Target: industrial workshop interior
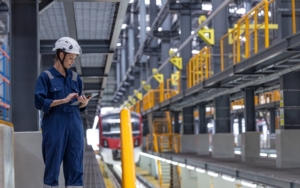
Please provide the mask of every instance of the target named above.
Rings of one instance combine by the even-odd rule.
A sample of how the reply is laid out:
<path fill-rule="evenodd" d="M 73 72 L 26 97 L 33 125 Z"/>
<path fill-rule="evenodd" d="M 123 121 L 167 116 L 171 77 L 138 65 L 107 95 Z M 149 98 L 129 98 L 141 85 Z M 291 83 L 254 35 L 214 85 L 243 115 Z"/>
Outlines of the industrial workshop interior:
<path fill-rule="evenodd" d="M 300 188 L 300 0 L 0 0 L 0 188 Z"/>

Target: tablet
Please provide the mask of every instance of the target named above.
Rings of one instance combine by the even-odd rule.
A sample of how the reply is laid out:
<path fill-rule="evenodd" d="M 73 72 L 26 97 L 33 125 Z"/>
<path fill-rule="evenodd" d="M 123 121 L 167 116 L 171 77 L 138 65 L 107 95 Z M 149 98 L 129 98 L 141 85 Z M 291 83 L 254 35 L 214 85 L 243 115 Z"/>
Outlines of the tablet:
<path fill-rule="evenodd" d="M 89 98 L 91 96 L 92 99 L 94 97 L 100 94 L 98 93 L 93 93 L 86 96 L 86 98 Z M 71 105 L 73 106 L 78 105 L 81 103 L 78 101 L 73 102 Z"/>

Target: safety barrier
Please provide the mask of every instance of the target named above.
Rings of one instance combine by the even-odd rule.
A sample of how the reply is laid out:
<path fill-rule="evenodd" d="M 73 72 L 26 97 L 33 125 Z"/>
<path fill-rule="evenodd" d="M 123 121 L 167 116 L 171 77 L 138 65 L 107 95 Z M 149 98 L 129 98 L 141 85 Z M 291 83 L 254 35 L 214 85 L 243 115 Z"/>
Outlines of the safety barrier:
<path fill-rule="evenodd" d="M 197 54 L 192 57 L 187 65 L 187 86 L 188 88 L 192 87 L 197 84 L 198 84 L 204 80 L 207 79 L 212 76 L 210 48 L 206 47 L 204 47 L 204 48 L 200 50 L 198 54 Z"/>
<path fill-rule="evenodd" d="M 159 88 L 161 89 L 155 89 L 151 90 L 146 94 L 145 95 L 143 99 L 143 111 L 145 111 L 164 101 L 166 98 L 167 97 L 173 96 L 176 91 L 177 90 L 169 89 Z"/>
<path fill-rule="evenodd" d="M 121 125 L 120 123 L 121 135 L 121 151 L 122 171 L 122 187 L 125 188 L 134 188 L 135 186 L 136 179 L 135 172 L 134 155 L 133 148 L 133 142 L 129 141 L 132 140 L 132 128 L 130 119 L 131 119 L 130 111 L 127 109 L 122 109 L 120 113 L 120 117 Z"/>
<path fill-rule="evenodd" d="M 5 121 L 0 120 L 0 152 L 2 153 L 0 156 L 0 187 L 7 188 L 5 187 L 13 188 L 15 187 L 14 164 L 14 129 L 13 124 L 10 123 Z"/>
<path fill-rule="evenodd" d="M 280 99 L 280 92 L 279 90 L 275 90 L 273 91 L 265 92 L 258 95 L 255 95 L 254 100 L 254 104 L 257 105 L 269 103 L 279 101 Z M 231 110 L 234 110 L 244 108 L 244 99 L 238 99 L 240 100 L 235 100 L 231 102 Z"/>
<path fill-rule="evenodd" d="M 274 29 L 278 29 L 278 25 L 271 23 L 273 19 L 269 19 L 271 12 L 269 11 L 269 7 L 275 0 L 264 0 L 242 17 L 237 23 L 233 29 L 230 29 L 230 31 L 220 39 L 221 65 L 221 71 L 228 67 L 235 64 L 239 63 L 243 59 L 247 59 L 252 55 L 258 53 L 259 49 L 264 49 L 269 47 L 271 42 L 270 35 L 270 30 Z M 260 40 L 263 38 L 265 40 Z"/>

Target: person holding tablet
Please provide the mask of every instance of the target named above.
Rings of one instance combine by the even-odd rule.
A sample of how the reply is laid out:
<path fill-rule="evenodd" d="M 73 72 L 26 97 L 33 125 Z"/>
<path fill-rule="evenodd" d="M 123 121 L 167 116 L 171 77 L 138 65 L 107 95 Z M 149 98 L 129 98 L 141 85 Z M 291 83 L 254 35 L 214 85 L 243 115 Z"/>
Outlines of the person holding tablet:
<path fill-rule="evenodd" d="M 56 41 L 54 49 L 56 55 L 55 58 L 54 66 L 43 72 L 39 76 L 36 83 L 35 94 L 35 105 L 38 110 L 42 110 L 44 113 L 42 120 L 42 152 L 45 165 L 44 174 L 44 188 L 58 187 L 59 183 L 58 181 L 61 163 L 63 162 L 63 169 L 65 181 L 65 186 L 68 188 L 83 188 L 83 160 L 84 144 L 82 120 L 80 116 L 80 112 L 84 111 L 90 99 L 82 95 L 82 80 L 76 72 L 69 70 L 75 61 L 75 58 L 81 54 L 81 49 L 78 43 L 73 39 L 69 37 L 62 37 Z M 78 100 L 79 105 L 70 105 Z"/>

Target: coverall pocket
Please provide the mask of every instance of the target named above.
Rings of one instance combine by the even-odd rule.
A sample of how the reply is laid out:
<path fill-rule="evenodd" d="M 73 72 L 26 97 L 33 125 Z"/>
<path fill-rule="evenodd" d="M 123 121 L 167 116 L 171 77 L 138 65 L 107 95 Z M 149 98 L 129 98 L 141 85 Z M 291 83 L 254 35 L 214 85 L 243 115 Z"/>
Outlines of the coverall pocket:
<path fill-rule="evenodd" d="M 50 88 L 50 92 L 57 92 L 62 90 L 62 86 L 58 85 L 56 86 L 51 86 Z"/>

